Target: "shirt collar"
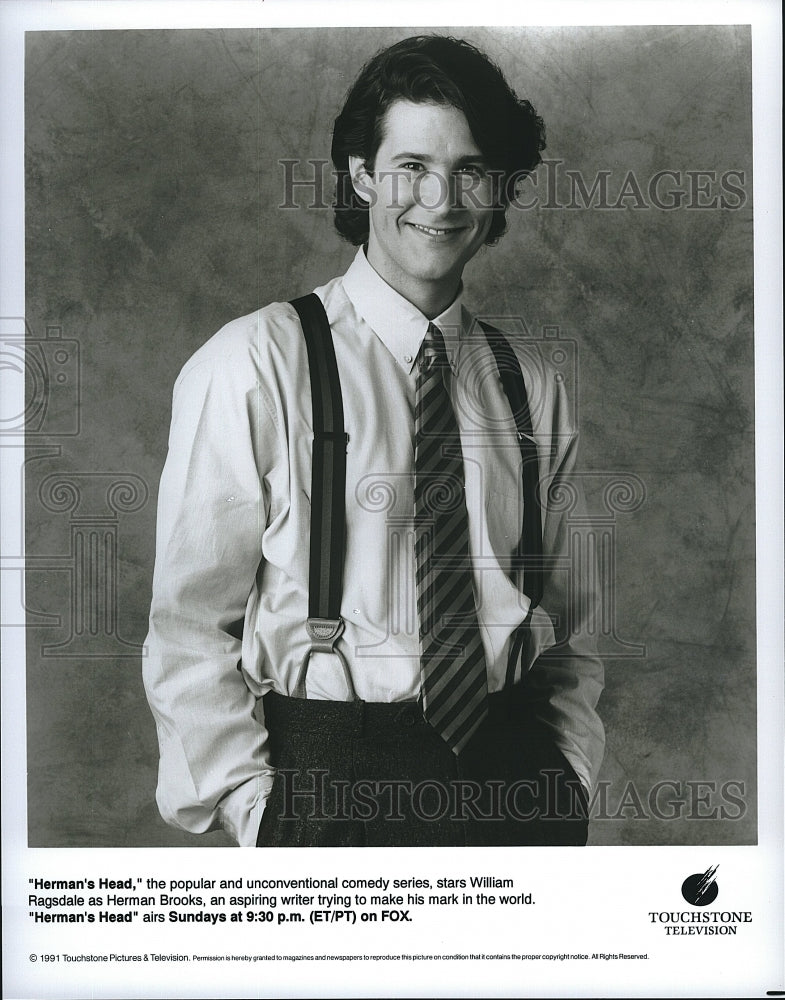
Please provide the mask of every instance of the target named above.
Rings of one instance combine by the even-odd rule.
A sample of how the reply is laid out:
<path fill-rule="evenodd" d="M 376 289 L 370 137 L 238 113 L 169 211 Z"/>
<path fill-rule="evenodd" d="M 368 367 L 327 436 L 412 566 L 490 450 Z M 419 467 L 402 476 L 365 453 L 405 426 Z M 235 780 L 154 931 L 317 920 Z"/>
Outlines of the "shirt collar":
<path fill-rule="evenodd" d="M 343 288 L 358 313 L 371 328 L 403 369 L 411 373 L 430 322 L 420 310 L 384 281 L 368 261 L 361 247 L 343 278 Z M 432 321 L 443 333 L 452 371 L 457 374 L 459 340 L 463 330 L 461 301 L 463 290 L 462 284 L 455 298 L 449 306 Z"/>

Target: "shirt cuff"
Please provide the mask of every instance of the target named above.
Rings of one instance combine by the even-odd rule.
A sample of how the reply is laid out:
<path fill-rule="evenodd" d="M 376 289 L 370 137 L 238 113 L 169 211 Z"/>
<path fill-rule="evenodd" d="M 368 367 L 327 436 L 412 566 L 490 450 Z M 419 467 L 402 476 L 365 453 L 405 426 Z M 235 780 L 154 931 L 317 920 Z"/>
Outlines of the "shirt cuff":
<path fill-rule="evenodd" d="M 228 834 L 242 847 L 255 847 L 260 823 L 274 781 L 274 772 L 270 770 L 261 773 L 254 778 L 237 787 L 224 798 L 220 804 L 219 809 L 221 824 Z"/>

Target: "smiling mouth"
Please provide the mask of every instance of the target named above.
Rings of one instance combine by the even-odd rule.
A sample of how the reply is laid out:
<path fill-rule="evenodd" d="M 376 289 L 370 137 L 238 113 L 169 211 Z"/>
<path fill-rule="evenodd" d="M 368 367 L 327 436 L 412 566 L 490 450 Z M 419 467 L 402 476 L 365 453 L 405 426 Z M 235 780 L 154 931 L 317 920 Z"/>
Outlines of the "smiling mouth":
<path fill-rule="evenodd" d="M 454 234 L 462 231 L 464 227 L 440 228 L 431 227 L 413 223 L 409 223 L 414 229 L 431 236 L 444 236 Z"/>

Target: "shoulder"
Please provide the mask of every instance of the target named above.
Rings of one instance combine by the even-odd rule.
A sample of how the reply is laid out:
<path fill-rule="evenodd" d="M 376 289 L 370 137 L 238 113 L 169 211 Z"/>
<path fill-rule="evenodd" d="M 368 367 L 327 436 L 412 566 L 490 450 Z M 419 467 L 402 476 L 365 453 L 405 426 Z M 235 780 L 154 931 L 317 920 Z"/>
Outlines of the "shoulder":
<path fill-rule="evenodd" d="M 175 393 L 187 386 L 197 386 L 218 381 L 227 382 L 238 390 L 249 390 L 255 386 L 270 384 L 280 386 L 299 380 L 306 357 L 301 327 L 296 311 L 290 302 L 274 302 L 260 309 L 232 320 L 223 326 L 192 355 L 182 368 L 175 383 Z M 315 290 L 329 311 L 331 301 L 336 295 L 336 286 L 339 278 Z"/>
<path fill-rule="evenodd" d="M 292 306 L 287 302 L 276 302 L 254 312 L 234 319 L 223 326 L 190 357 L 178 375 L 176 388 L 183 383 L 196 382 L 210 375 L 224 372 L 233 374 L 238 381 L 246 380 L 255 381 L 274 347 L 284 348 L 292 343 L 299 330 L 297 316 Z"/>

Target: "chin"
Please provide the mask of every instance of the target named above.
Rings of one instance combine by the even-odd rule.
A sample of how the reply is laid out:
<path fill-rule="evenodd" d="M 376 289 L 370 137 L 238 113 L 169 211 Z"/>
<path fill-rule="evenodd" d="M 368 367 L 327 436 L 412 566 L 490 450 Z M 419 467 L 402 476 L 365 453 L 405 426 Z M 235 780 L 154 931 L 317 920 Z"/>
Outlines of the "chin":
<path fill-rule="evenodd" d="M 411 270 L 411 276 L 416 279 L 423 282 L 437 283 L 446 281 L 454 277 L 460 278 L 462 268 L 462 264 L 457 263 L 449 267 L 435 264 L 429 266 L 428 264 L 423 262 L 420 267 Z"/>

